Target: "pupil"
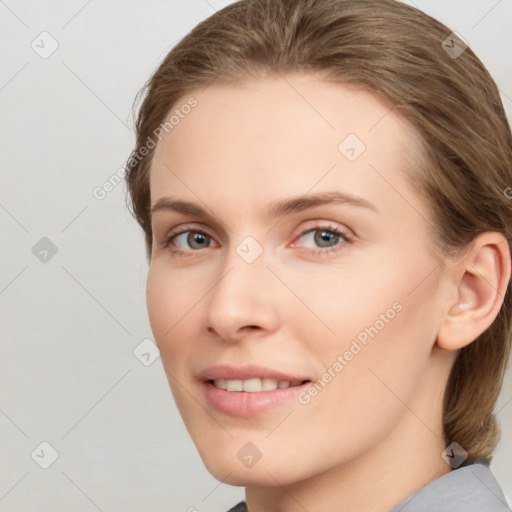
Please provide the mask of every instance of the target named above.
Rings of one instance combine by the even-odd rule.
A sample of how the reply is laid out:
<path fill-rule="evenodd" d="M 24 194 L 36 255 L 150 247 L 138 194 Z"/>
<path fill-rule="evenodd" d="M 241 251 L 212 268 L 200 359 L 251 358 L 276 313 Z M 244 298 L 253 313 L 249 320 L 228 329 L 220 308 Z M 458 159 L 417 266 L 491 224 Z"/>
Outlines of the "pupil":
<path fill-rule="evenodd" d="M 329 246 L 329 242 L 331 242 L 339 236 L 327 230 L 323 230 L 325 231 L 320 231 L 315 234 L 315 243 L 322 247 Z"/>
<path fill-rule="evenodd" d="M 199 248 L 201 248 L 201 244 L 205 245 L 204 244 L 204 243 L 207 239 L 207 238 L 204 234 L 198 233 L 190 233 L 188 237 L 187 242 L 189 246 L 194 248 L 194 244 L 197 243 L 199 244 Z"/>

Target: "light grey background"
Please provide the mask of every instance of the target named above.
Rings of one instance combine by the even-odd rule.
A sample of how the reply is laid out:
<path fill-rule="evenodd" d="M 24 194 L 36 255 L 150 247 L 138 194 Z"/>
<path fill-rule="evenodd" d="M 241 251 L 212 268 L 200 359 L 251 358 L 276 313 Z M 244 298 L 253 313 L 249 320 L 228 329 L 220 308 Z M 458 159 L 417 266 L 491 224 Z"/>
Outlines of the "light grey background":
<path fill-rule="evenodd" d="M 0 108 L 1 179 L 0 194 L 0 310 L 1 314 L 0 403 L 0 511 L 187 511 L 191 506 L 200 512 L 223 512 L 243 497 L 243 489 L 220 484 L 205 470 L 177 412 L 159 358 L 147 367 L 132 353 L 143 340 L 152 337 L 145 307 L 145 278 L 147 270 L 142 235 L 124 206 L 125 185 L 118 185 L 100 201 L 92 193 L 121 168 L 134 143 L 130 110 L 134 96 L 170 48 L 198 22 L 231 1 L 209 0 L 132 0 L 28 1 L 0 0 Z M 512 111 L 512 1 L 415 0 L 414 4 L 459 31 L 488 67 L 499 85 L 509 116 Z M 512 379 L 509 370 L 498 408 L 504 434 L 491 467 L 512 502 Z M 58 459 L 46 470 L 39 466 L 51 462 L 52 452 L 45 440 L 58 452 Z M 39 55 L 50 51 L 54 40 L 59 46 L 47 59 Z M 53 253 L 42 238 L 47 237 L 57 248 Z"/>

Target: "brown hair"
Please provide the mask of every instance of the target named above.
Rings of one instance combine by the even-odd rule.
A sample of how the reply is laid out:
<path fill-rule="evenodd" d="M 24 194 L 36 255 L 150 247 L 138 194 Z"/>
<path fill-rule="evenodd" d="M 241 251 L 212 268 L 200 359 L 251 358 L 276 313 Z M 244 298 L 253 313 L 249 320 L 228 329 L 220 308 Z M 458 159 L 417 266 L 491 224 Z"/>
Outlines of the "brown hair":
<path fill-rule="evenodd" d="M 226 7 L 200 23 L 173 48 L 141 91 L 145 95 L 136 119 L 136 146 L 126 166 L 131 211 L 145 232 L 147 255 L 151 257 L 151 236 L 149 175 L 154 139 L 172 108 L 198 88 L 207 86 L 215 80 L 238 83 L 274 73 L 301 72 L 321 72 L 329 82 L 357 85 L 383 99 L 413 127 L 421 142 L 422 156 L 411 173 L 419 189 L 431 206 L 435 238 L 443 254 L 452 255 L 467 247 L 478 234 L 489 230 L 503 233 L 511 247 L 512 205 L 505 191 L 512 183 L 512 137 L 497 87 L 489 73 L 470 48 L 465 48 L 446 26 L 418 10 L 393 0 L 241 0 Z M 491 458 L 500 436 L 500 427 L 493 410 L 500 391 L 510 352 L 509 328 L 512 316 L 511 286 L 509 282 L 500 313 L 491 326 L 458 354 L 445 389 L 443 419 L 445 443 L 456 441 L 473 457 Z"/>

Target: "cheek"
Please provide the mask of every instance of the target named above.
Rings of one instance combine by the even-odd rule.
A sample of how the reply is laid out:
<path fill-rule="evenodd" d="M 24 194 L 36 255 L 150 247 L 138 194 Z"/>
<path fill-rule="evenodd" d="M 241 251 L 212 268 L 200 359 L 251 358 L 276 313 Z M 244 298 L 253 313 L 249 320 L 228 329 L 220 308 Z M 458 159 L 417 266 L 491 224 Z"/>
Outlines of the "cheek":
<path fill-rule="evenodd" d="M 431 335 L 425 333 L 424 322 L 428 311 L 415 301 L 402 299 L 402 310 L 398 307 L 389 311 L 387 302 L 381 304 L 367 301 L 363 312 L 356 317 L 349 315 L 358 309 L 347 308 L 346 315 L 339 313 L 337 323 L 332 324 L 342 333 L 344 327 L 356 334 L 337 337 L 339 341 L 329 344 L 317 344 L 315 358 L 317 356 L 326 370 L 317 381 L 315 396 L 306 396 L 287 426 L 283 425 L 280 447 L 293 453 L 293 445 L 302 434 L 309 440 L 302 444 L 301 457 L 315 462 L 320 458 L 329 466 L 357 456 L 390 434 L 401 419 L 407 416 L 407 407 L 403 404 L 409 404 L 414 408 L 415 398 L 421 386 L 423 373 L 428 362 L 431 344 Z M 311 428 L 310 418 L 314 418 L 313 436 L 307 434 Z M 381 313 L 385 315 L 388 310 L 388 323 L 378 317 Z M 341 448 L 336 454 L 332 449 L 333 443 Z M 287 447 L 287 435 L 291 440 Z"/>
<path fill-rule="evenodd" d="M 335 327 L 340 333 L 333 347 L 323 349 L 322 361 L 336 376 L 321 393 L 325 398 L 318 401 L 318 414 L 332 415 L 334 410 L 343 431 L 352 433 L 356 438 L 353 443 L 364 442 L 364 437 L 375 438 L 385 434 L 405 411 L 404 404 L 412 401 L 421 384 L 436 336 L 437 311 L 430 304 L 436 292 L 434 284 L 410 294 L 409 282 L 404 279 L 401 283 L 397 280 L 384 292 L 366 295 L 366 299 L 358 304 L 354 300 L 348 305 L 345 312 L 340 312 Z M 337 404 L 335 409 L 321 407 L 319 402 Z M 361 426 L 354 431 L 353 422 Z"/>
<path fill-rule="evenodd" d="M 151 264 L 148 275 L 146 290 L 146 299 L 149 319 L 156 343 L 161 352 L 164 363 L 175 361 L 182 357 L 179 350 L 190 346 L 190 343 L 173 343 L 179 331 L 180 339 L 187 335 L 186 329 L 189 324 L 190 316 L 201 297 L 201 293 L 196 279 L 187 280 L 179 273 L 162 267 L 157 262 Z"/>
<path fill-rule="evenodd" d="M 149 270 L 146 289 L 146 298 L 149 320 L 156 344 L 159 348 L 162 364 L 175 402 L 182 417 L 187 420 L 196 413 L 195 404 L 183 390 L 187 386 L 188 378 L 186 371 L 188 363 L 193 356 L 197 349 L 193 342 L 196 337 L 192 331 L 193 327 L 190 320 L 194 312 L 194 307 L 200 298 L 193 285 L 188 286 L 178 274 L 156 264 L 152 263 Z"/>
<path fill-rule="evenodd" d="M 431 276 L 423 282 L 419 276 L 429 275 L 431 263 L 418 259 L 415 264 L 403 265 L 397 270 L 383 264 L 384 259 L 380 260 L 379 271 L 355 272 L 330 282 L 319 275 L 314 286 L 304 280 L 301 288 L 297 282 L 296 293 L 308 298 L 309 312 L 303 310 L 290 313 L 293 317 L 283 321 L 293 329 L 293 339 L 307 340 L 312 360 L 318 359 L 321 376 L 321 391 L 312 399 L 319 407 L 315 414 L 338 414 L 328 408 L 320 407 L 320 403 L 332 403 L 347 411 L 357 411 L 362 425 L 373 419 L 378 410 L 383 417 L 391 417 L 403 408 L 397 396 L 406 401 L 415 392 L 435 342 L 440 315 L 435 305 L 439 291 L 436 276 Z"/>

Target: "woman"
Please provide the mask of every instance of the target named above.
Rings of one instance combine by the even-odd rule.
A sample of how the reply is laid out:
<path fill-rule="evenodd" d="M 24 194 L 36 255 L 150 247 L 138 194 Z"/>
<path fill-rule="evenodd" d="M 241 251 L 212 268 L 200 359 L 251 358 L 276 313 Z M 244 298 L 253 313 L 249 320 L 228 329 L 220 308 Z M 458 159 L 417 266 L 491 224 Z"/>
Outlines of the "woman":
<path fill-rule="evenodd" d="M 147 300 L 150 322 L 177 407 L 207 469 L 220 481 L 245 488 L 246 499 L 231 511 L 318 511 L 511 511 L 488 465 L 499 438 L 499 425 L 493 413 L 509 355 L 512 308 L 510 290 L 512 205 L 506 191 L 512 182 L 512 137 L 495 82 L 469 47 L 445 26 L 416 9 L 391 0 L 242 0 L 226 7 L 198 25 L 169 53 L 147 84 L 137 120 L 137 142 L 126 169 L 132 209 L 145 234 L 149 265 Z"/>

